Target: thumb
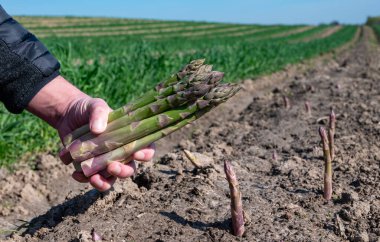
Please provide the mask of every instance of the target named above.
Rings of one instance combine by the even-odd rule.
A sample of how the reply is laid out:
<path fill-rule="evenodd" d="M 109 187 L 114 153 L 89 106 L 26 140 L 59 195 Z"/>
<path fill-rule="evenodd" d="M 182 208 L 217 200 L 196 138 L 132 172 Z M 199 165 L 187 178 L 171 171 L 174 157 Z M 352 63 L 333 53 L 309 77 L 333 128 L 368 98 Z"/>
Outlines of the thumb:
<path fill-rule="evenodd" d="M 99 134 L 105 131 L 107 124 L 108 119 L 108 115 L 111 110 L 108 105 L 104 100 L 97 98 L 95 98 L 90 101 L 89 106 L 89 124 L 91 132 L 95 134 Z"/>

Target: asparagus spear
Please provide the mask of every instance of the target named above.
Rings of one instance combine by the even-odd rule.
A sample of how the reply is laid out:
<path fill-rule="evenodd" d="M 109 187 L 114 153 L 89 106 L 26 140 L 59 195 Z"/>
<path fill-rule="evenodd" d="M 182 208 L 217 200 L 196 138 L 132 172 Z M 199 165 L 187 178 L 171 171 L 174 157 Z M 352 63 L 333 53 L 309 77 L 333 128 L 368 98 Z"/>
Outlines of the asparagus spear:
<path fill-rule="evenodd" d="M 144 106 L 152 102 L 156 101 L 156 97 L 163 94 L 168 93 L 167 95 L 173 94 L 174 90 L 171 86 L 175 84 L 179 81 L 187 76 L 197 72 L 203 65 L 205 59 L 199 59 L 191 62 L 182 69 L 177 73 L 172 75 L 166 80 L 157 85 L 154 90 L 150 90 L 142 96 L 122 107 L 117 109 L 110 113 L 108 119 L 108 123 L 121 117 L 127 113 L 136 109 Z M 66 136 L 63 140 L 64 145 L 67 146 L 74 140 L 90 131 L 89 125 L 84 125 Z"/>
<path fill-rule="evenodd" d="M 244 214 L 242 204 L 241 193 L 240 193 L 238 181 L 235 173 L 230 162 L 226 161 L 224 163 L 224 169 L 226 176 L 227 180 L 229 184 L 231 196 L 231 212 L 232 222 L 233 232 L 235 236 L 242 236 L 245 230 L 244 225 Z"/>
<path fill-rule="evenodd" d="M 307 113 L 310 118 L 311 116 L 311 105 L 309 101 L 305 101 L 305 107 L 306 113 Z"/>
<path fill-rule="evenodd" d="M 324 160 L 325 164 L 324 177 L 324 198 L 327 200 L 331 200 L 332 194 L 332 170 L 331 157 L 329 147 L 328 138 L 326 132 L 326 130 L 322 127 L 319 128 L 319 132 L 322 142 L 323 146 Z"/>
<path fill-rule="evenodd" d="M 75 140 L 67 149 L 70 153 L 72 158 L 76 161 L 82 161 L 104 153 L 108 152 L 134 140 L 138 139 L 179 121 L 185 118 L 199 110 L 207 107 L 217 105 L 235 94 L 239 89 L 236 85 L 226 84 L 221 84 L 214 88 L 207 94 L 203 98 L 198 100 L 190 106 L 182 107 L 167 111 L 163 113 L 140 121 L 134 122 L 122 128 L 107 133 L 103 133 L 90 140 L 82 141 L 79 139 Z"/>

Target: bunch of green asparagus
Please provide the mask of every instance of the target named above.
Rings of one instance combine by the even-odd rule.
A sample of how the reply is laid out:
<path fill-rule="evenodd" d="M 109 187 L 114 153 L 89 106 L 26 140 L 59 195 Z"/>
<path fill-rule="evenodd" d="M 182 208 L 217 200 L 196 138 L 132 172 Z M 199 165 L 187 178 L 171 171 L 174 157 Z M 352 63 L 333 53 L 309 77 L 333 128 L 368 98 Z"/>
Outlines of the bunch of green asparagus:
<path fill-rule="evenodd" d="M 240 88 L 236 85 L 227 83 L 223 84 L 220 83 L 224 75 L 222 72 L 212 71 L 212 65 L 204 65 L 204 59 L 192 61 L 178 72 L 159 84 L 154 88 L 135 100 L 109 114 L 107 130 L 98 136 L 91 133 L 88 125 L 83 126 L 66 136 L 63 142 L 66 150 L 71 156 L 76 170 L 81 170 L 86 176 L 90 176 L 106 168 L 109 163 L 116 161 L 122 161 L 138 150 L 163 137 L 181 128 L 200 117 L 238 92 Z"/>

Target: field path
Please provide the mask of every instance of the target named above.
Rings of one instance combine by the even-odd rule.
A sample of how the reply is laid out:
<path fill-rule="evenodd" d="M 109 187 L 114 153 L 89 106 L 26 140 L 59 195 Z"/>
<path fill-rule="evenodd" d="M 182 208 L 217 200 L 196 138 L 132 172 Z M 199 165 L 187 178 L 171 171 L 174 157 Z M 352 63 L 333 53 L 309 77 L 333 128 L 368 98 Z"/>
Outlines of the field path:
<path fill-rule="evenodd" d="M 380 236 L 380 147 L 378 141 L 380 133 L 380 47 L 367 40 L 373 39 L 373 32 L 363 27 L 361 38 L 350 48 L 346 47 L 335 53 L 335 59 L 331 54 L 290 67 L 283 71 L 242 83 L 244 90 L 231 100 L 184 130 L 157 143 L 157 157 L 154 162 L 141 165 L 133 181 L 129 179 L 116 184 L 114 190 L 103 195 L 84 185 L 77 185 L 68 178 L 71 167 L 63 167 L 52 155 L 43 155 L 35 170 L 20 168 L 14 175 L 0 169 L 0 200 L 3 204 L 0 209 L 0 226 L 5 234 L 19 226 L 19 232 L 11 237 L 16 241 L 81 241 L 89 241 L 92 228 L 107 241 L 239 241 L 230 234 L 230 222 L 228 188 L 222 170 L 223 160 L 230 159 L 237 172 L 243 195 L 243 203 L 247 217 L 246 234 L 242 241 L 377 241 Z M 332 106 L 337 114 L 336 157 L 334 164 L 333 202 L 324 202 L 321 193 L 323 174 L 322 150 L 317 132 L 318 127 L 326 124 L 325 118 Z M 182 149 L 188 149 L 196 155 L 204 165 L 205 169 L 195 169 L 182 153 Z M 311 117 L 304 110 L 305 100 L 312 104 Z M 287 96 L 292 104 L 289 109 L 284 109 L 283 96 Z M 279 155 L 277 159 L 272 159 L 273 151 Z M 31 221 L 24 224 L 21 220 Z"/>

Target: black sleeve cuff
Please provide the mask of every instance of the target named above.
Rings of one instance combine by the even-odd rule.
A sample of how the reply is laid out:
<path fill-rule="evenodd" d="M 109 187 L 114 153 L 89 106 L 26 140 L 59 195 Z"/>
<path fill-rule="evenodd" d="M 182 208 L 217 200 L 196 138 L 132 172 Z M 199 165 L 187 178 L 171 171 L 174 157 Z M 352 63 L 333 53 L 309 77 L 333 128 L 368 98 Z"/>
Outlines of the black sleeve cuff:
<path fill-rule="evenodd" d="M 11 113 L 21 113 L 27 106 L 30 101 L 46 84 L 59 75 L 60 64 L 39 40 L 25 29 L 16 21 L 10 17 L 0 5 L 0 95 L 0 100 Z"/>

